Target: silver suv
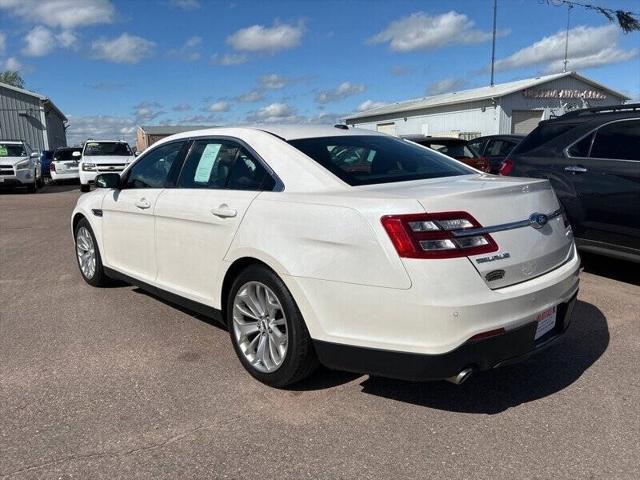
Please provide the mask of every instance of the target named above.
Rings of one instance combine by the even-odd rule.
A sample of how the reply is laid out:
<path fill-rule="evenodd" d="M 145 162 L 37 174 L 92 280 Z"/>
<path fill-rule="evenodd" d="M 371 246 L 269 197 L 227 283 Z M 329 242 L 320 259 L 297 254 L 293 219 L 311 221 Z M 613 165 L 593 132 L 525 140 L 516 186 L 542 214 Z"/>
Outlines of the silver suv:
<path fill-rule="evenodd" d="M 27 187 L 29 192 L 34 193 L 43 185 L 43 181 L 40 161 L 38 152 L 33 151 L 26 142 L 18 140 L 0 140 L 0 187 L 18 187 L 22 186 Z"/>

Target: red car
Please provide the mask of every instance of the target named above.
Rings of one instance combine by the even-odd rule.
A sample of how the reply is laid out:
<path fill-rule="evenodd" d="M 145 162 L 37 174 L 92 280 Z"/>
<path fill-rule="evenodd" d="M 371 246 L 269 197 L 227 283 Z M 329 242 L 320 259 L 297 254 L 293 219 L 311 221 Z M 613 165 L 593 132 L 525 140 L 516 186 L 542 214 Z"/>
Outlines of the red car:
<path fill-rule="evenodd" d="M 469 146 L 467 141 L 463 139 L 451 137 L 434 137 L 418 135 L 408 135 L 401 138 L 414 142 L 432 149 L 462 162 L 472 167 L 485 172 L 490 172 L 490 163 L 488 159 L 477 154 L 475 150 Z"/>

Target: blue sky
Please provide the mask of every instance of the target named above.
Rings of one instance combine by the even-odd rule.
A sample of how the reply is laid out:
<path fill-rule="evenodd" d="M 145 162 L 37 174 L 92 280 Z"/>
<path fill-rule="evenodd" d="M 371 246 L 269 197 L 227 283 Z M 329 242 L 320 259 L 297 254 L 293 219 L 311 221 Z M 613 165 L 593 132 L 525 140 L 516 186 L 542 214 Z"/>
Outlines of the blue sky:
<path fill-rule="evenodd" d="M 26 87 L 51 97 L 70 119 L 69 141 L 108 136 L 132 139 L 136 125 L 176 123 L 206 125 L 263 122 L 332 122 L 346 114 L 378 104 L 489 84 L 488 66 L 491 53 L 492 0 L 420 1 L 318 1 L 99 0 L 0 0 L 0 69 L 19 69 L 26 82 Z M 567 8 L 550 6 L 537 0 L 499 0 L 496 81 L 500 82 L 558 71 L 562 66 Z M 572 11 L 568 67 L 635 98 L 640 97 L 640 33 L 626 34 L 600 14 L 575 7 Z M 640 0 L 592 0 L 598 5 L 640 12 Z"/>

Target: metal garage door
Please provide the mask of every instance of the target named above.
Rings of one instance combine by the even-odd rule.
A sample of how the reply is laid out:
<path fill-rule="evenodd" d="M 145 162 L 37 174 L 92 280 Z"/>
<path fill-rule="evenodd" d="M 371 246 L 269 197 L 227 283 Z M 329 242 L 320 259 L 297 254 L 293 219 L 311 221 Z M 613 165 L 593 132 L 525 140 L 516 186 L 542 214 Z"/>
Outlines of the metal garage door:
<path fill-rule="evenodd" d="M 394 122 L 390 122 L 392 123 L 377 124 L 377 131 L 383 133 L 391 135 L 396 135 L 396 127 Z"/>
<path fill-rule="evenodd" d="M 519 110 L 512 110 L 512 133 L 517 134 L 523 134 L 525 135 L 531 132 L 538 124 L 542 118 L 543 111 Z"/>

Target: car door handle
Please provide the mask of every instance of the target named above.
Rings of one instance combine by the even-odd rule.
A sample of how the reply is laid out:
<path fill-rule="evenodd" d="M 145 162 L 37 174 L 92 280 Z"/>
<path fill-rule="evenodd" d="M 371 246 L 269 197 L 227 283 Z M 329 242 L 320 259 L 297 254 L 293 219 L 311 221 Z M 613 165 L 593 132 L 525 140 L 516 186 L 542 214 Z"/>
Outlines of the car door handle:
<path fill-rule="evenodd" d="M 211 213 L 216 216 L 222 218 L 231 218 L 236 216 L 237 214 L 237 210 L 229 208 L 227 204 L 221 204 L 220 206 L 211 210 Z"/>
<path fill-rule="evenodd" d="M 571 166 L 566 166 L 564 169 L 565 171 L 573 173 L 585 173 L 589 170 L 587 168 L 577 165 L 573 165 Z"/>
<path fill-rule="evenodd" d="M 140 209 L 147 209 L 151 207 L 151 205 L 149 201 L 145 198 L 141 198 L 135 202 L 135 206 Z"/>

